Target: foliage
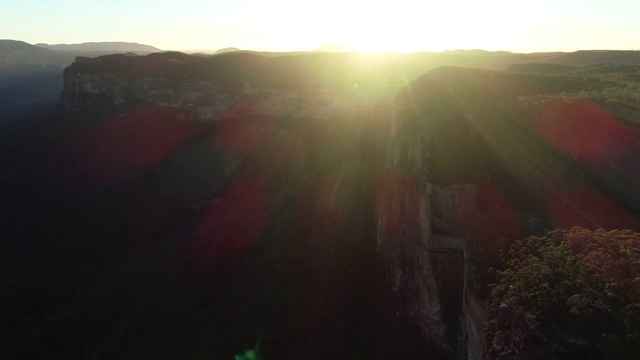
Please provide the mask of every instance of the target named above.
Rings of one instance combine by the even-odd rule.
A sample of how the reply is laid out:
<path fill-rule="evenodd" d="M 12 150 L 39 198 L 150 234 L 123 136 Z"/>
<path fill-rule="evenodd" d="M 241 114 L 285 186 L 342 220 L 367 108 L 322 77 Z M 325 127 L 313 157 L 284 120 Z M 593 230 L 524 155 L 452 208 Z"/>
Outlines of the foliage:
<path fill-rule="evenodd" d="M 593 358 L 632 358 L 640 349 L 640 234 L 629 230 L 591 230 L 575 227 L 570 230 L 554 230 L 541 237 L 532 237 L 516 241 L 506 253 L 502 253 L 502 259 L 506 269 L 494 272 L 496 283 L 491 285 L 490 307 L 491 319 L 486 330 L 488 341 L 485 358 L 511 359 L 524 357 Z"/>
<path fill-rule="evenodd" d="M 236 355 L 235 355 L 234 359 L 237 360 L 259 360 L 263 357 L 260 356 L 260 346 L 263 338 L 259 338 L 255 347 L 256 348 L 249 349 L 244 352 L 244 354 Z"/>
<path fill-rule="evenodd" d="M 592 101 L 601 104 L 615 105 L 622 104 L 640 104 L 640 66 L 634 65 L 614 64 L 606 64 L 588 65 L 564 69 L 563 71 L 553 72 L 540 68 L 540 64 L 536 67 L 514 67 L 510 70 L 535 76 L 548 81 L 559 79 L 584 84 L 573 89 L 562 89 L 558 92 L 531 94 L 519 97 L 518 101 L 523 108 L 528 109 L 559 102 Z M 531 73 L 534 69 L 541 72 Z M 554 64 L 544 64 L 550 66 Z"/>
<path fill-rule="evenodd" d="M 245 351 L 246 352 L 242 355 L 237 355 L 235 356 L 235 360 L 258 360 L 259 358 L 255 349 L 252 349 Z"/>

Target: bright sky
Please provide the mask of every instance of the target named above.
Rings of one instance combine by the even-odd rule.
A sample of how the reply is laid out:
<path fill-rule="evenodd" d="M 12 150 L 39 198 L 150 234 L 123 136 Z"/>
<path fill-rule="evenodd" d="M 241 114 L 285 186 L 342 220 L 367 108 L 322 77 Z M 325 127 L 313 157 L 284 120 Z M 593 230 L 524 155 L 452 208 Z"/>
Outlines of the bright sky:
<path fill-rule="evenodd" d="M 273 0 L 269 1 L 249 0 L 0 0 L 0 38 L 20 40 L 30 43 L 75 43 L 95 41 L 126 41 L 148 44 L 166 50 L 215 49 L 230 47 L 257 50 L 310 50 L 329 43 L 343 44 L 355 50 L 434 51 L 449 49 L 473 49 L 521 51 L 572 51 L 580 49 L 640 49 L 640 0 L 424 0 L 420 1 L 400 0 Z"/>

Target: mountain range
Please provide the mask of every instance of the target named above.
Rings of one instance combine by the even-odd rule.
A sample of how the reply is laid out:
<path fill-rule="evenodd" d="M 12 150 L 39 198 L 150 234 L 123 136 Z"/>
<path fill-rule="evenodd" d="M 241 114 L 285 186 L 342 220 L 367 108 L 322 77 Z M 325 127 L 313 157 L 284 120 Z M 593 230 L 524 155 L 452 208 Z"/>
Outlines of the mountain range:
<path fill-rule="evenodd" d="M 63 51 L 78 51 L 101 52 L 125 52 L 146 53 L 161 52 L 162 50 L 149 45 L 126 42 L 85 42 L 87 43 L 73 44 L 53 44 L 37 43 L 35 46 L 52 50 Z"/>
<path fill-rule="evenodd" d="M 126 42 L 90 42 L 79 44 L 48 44 L 40 43 L 32 45 L 22 41 L 4 39 L 0 41 L 0 127 L 4 126 L 26 116 L 32 115 L 55 104 L 59 98 L 59 93 L 62 86 L 62 70 L 73 63 L 77 56 L 92 58 L 113 53 L 132 53 L 143 55 L 162 51 L 150 45 Z M 426 70 L 445 65 L 485 68 L 500 70 L 512 66 L 529 63 L 564 65 L 580 65 L 610 62 L 628 64 L 640 63 L 640 51 L 579 51 L 571 53 L 558 52 L 525 54 L 505 52 L 489 52 L 481 50 L 456 50 L 439 53 L 426 52 L 402 55 L 390 53 L 380 57 L 377 62 L 394 63 L 396 58 L 403 64 L 403 69 L 413 69 L 409 78 L 413 78 Z M 345 48 L 335 44 L 329 44 L 313 51 L 317 53 L 343 53 Z M 242 51 L 270 57 L 275 57 L 285 54 L 264 52 Z M 225 48 L 217 51 L 214 55 L 218 55 L 242 50 L 235 48 Z M 288 52 L 289 55 L 304 54 L 304 52 Z M 212 55 L 199 54 L 206 57 Z"/>
<path fill-rule="evenodd" d="M 122 42 L 100 42 L 77 44 L 72 45 L 64 44 L 51 45 L 43 44 L 32 45 L 22 41 L 4 39 L 0 41 L 0 127 L 4 126 L 24 117 L 35 114 L 52 106 L 58 101 L 62 82 L 62 72 L 64 68 L 72 64 L 77 56 L 94 57 L 118 52 L 127 53 L 147 54 L 162 51 L 152 46 L 142 44 Z"/>

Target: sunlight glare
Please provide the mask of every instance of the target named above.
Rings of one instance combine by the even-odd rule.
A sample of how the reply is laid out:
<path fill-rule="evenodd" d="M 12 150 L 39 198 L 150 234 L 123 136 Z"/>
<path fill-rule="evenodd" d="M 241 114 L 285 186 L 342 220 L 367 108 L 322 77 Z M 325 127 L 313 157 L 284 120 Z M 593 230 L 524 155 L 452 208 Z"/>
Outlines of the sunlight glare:
<path fill-rule="evenodd" d="M 528 40 L 517 30 L 538 18 L 544 17 L 543 9 L 535 6 L 527 1 L 521 1 L 516 4 L 502 0 L 490 0 L 480 3 L 463 0 L 451 3 L 404 0 L 389 2 L 357 0 L 338 5 L 331 2 L 321 9 L 317 9 L 322 18 L 331 19 L 329 26 L 318 27 L 310 38 L 317 39 L 327 35 L 333 37 L 331 41 L 344 44 L 354 51 L 376 52 L 381 51 L 408 52 L 482 48 L 488 50 L 501 50 L 507 42 L 512 47 L 525 47 Z M 517 9 L 520 5 L 528 9 L 526 15 Z M 512 16 L 517 10 L 521 13 L 518 17 Z"/>

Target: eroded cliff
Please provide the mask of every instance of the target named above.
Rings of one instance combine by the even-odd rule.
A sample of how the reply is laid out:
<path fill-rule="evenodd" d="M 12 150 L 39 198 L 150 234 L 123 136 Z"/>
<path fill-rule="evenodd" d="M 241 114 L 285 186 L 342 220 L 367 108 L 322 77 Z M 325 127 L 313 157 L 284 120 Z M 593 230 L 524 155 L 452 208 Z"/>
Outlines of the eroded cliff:
<path fill-rule="evenodd" d="M 202 271 L 240 269 L 248 257 L 272 273 L 271 278 L 247 271 L 249 282 L 265 281 L 278 291 L 256 290 L 268 305 L 293 287 L 289 307 L 278 304 L 276 313 L 257 306 L 255 316 L 266 321 L 265 357 L 297 356 L 312 349 L 320 359 L 332 357 L 337 353 L 377 354 L 383 358 L 427 356 L 452 357 L 456 345 L 449 344 L 450 332 L 444 323 L 438 288 L 430 263 L 428 243 L 431 230 L 430 200 L 420 157 L 426 154 L 398 138 L 399 117 L 393 104 L 398 89 L 422 66 L 400 66 L 402 58 L 390 56 L 372 60 L 360 54 L 318 54 L 272 57 L 241 53 L 202 57 L 167 52 L 144 57 L 120 55 L 78 60 L 66 70 L 62 102 L 67 113 L 73 116 L 106 107 L 124 113 L 88 132 L 96 138 L 82 141 L 87 147 L 112 149 L 122 153 L 122 146 L 96 145 L 104 140 L 103 130 L 136 132 L 142 122 L 153 128 L 153 120 L 174 132 L 193 136 L 193 122 L 210 129 L 199 147 L 188 145 L 199 164 L 214 164 L 222 176 L 212 175 L 209 191 L 205 182 L 180 176 L 181 182 L 199 185 L 183 189 L 188 200 L 177 200 L 179 188 L 169 186 L 176 161 L 161 160 L 148 176 L 154 184 L 146 198 L 170 188 L 171 195 L 161 195 L 159 199 L 171 199 L 172 206 L 201 210 L 203 224 L 196 226 L 191 257 Z M 68 168 L 90 167 L 102 182 L 108 174 L 89 159 Z M 121 182 L 146 170 L 126 171 L 114 181 Z M 209 161 L 206 146 L 211 146 L 215 160 Z M 351 332 L 359 334 L 352 342 L 344 342 Z M 132 156 L 138 147 L 126 142 Z M 91 158 L 94 149 L 78 151 Z M 254 307 L 251 297 L 240 301 Z M 193 164 L 188 173 L 198 174 Z M 293 272 L 282 270 L 285 263 Z M 180 149 L 175 156 L 188 152 Z"/>
<path fill-rule="evenodd" d="M 390 83 L 374 79 L 362 67 L 363 60 L 355 55 L 342 54 L 331 57 L 324 54 L 272 57 L 267 57 L 249 53 L 235 53 L 212 56 L 191 56 L 179 53 L 160 53 L 143 57 L 120 55 L 107 56 L 94 59 L 80 58 L 64 71 L 65 83 L 61 99 L 66 109 L 77 110 L 91 106 L 115 106 L 139 102 L 146 102 L 178 109 L 193 119 L 205 121 L 214 121 L 238 109 L 268 116 L 288 116 L 325 119 L 356 115 L 375 104 L 391 99 L 399 85 L 398 78 Z"/>
<path fill-rule="evenodd" d="M 1 344 L 13 358 L 29 354 L 30 344 L 41 343 L 34 353 L 57 353 L 69 356 L 168 356 L 227 358 L 257 344 L 263 358 L 482 358 L 488 347 L 483 330 L 487 322 L 489 268 L 499 266 L 498 255 L 512 240 L 556 226 L 586 222 L 592 226 L 634 226 L 637 222 L 634 184 L 637 137 L 604 107 L 584 97 L 618 92 L 603 80 L 587 81 L 580 76 L 511 73 L 444 67 L 411 81 L 435 64 L 420 62 L 432 55 L 310 54 L 279 56 L 239 53 L 203 57 L 166 52 L 143 57 L 120 55 L 78 60 L 66 70 L 60 121 L 26 127 L 21 136 L 29 142 L 12 141 L 10 154 L 19 154 L 9 186 L 23 189 L 10 197 L 17 210 L 9 223 L 24 224 L 29 218 L 45 227 L 11 227 L 10 236 L 28 231 L 30 241 L 18 242 L 5 255 L 10 264 L 35 263 L 39 269 L 21 268 L 10 284 L 18 289 L 8 306 L 18 308 L 9 318 L 24 321 L 25 314 L 54 314 L 34 322 L 37 332 L 27 326 Z M 52 262 L 46 251 L 27 257 L 35 249 L 52 249 L 50 237 L 66 239 L 54 245 L 60 261 Z M 41 279 L 42 287 L 23 288 L 21 276 Z M 84 290 L 71 310 L 62 301 Z M 638 108 L 610 101 L 632 115 Z M 77 278 L 62 288 L 70 272 Z M 454 59 L 457 54 L 442 54 L 441 59 Z"/>

